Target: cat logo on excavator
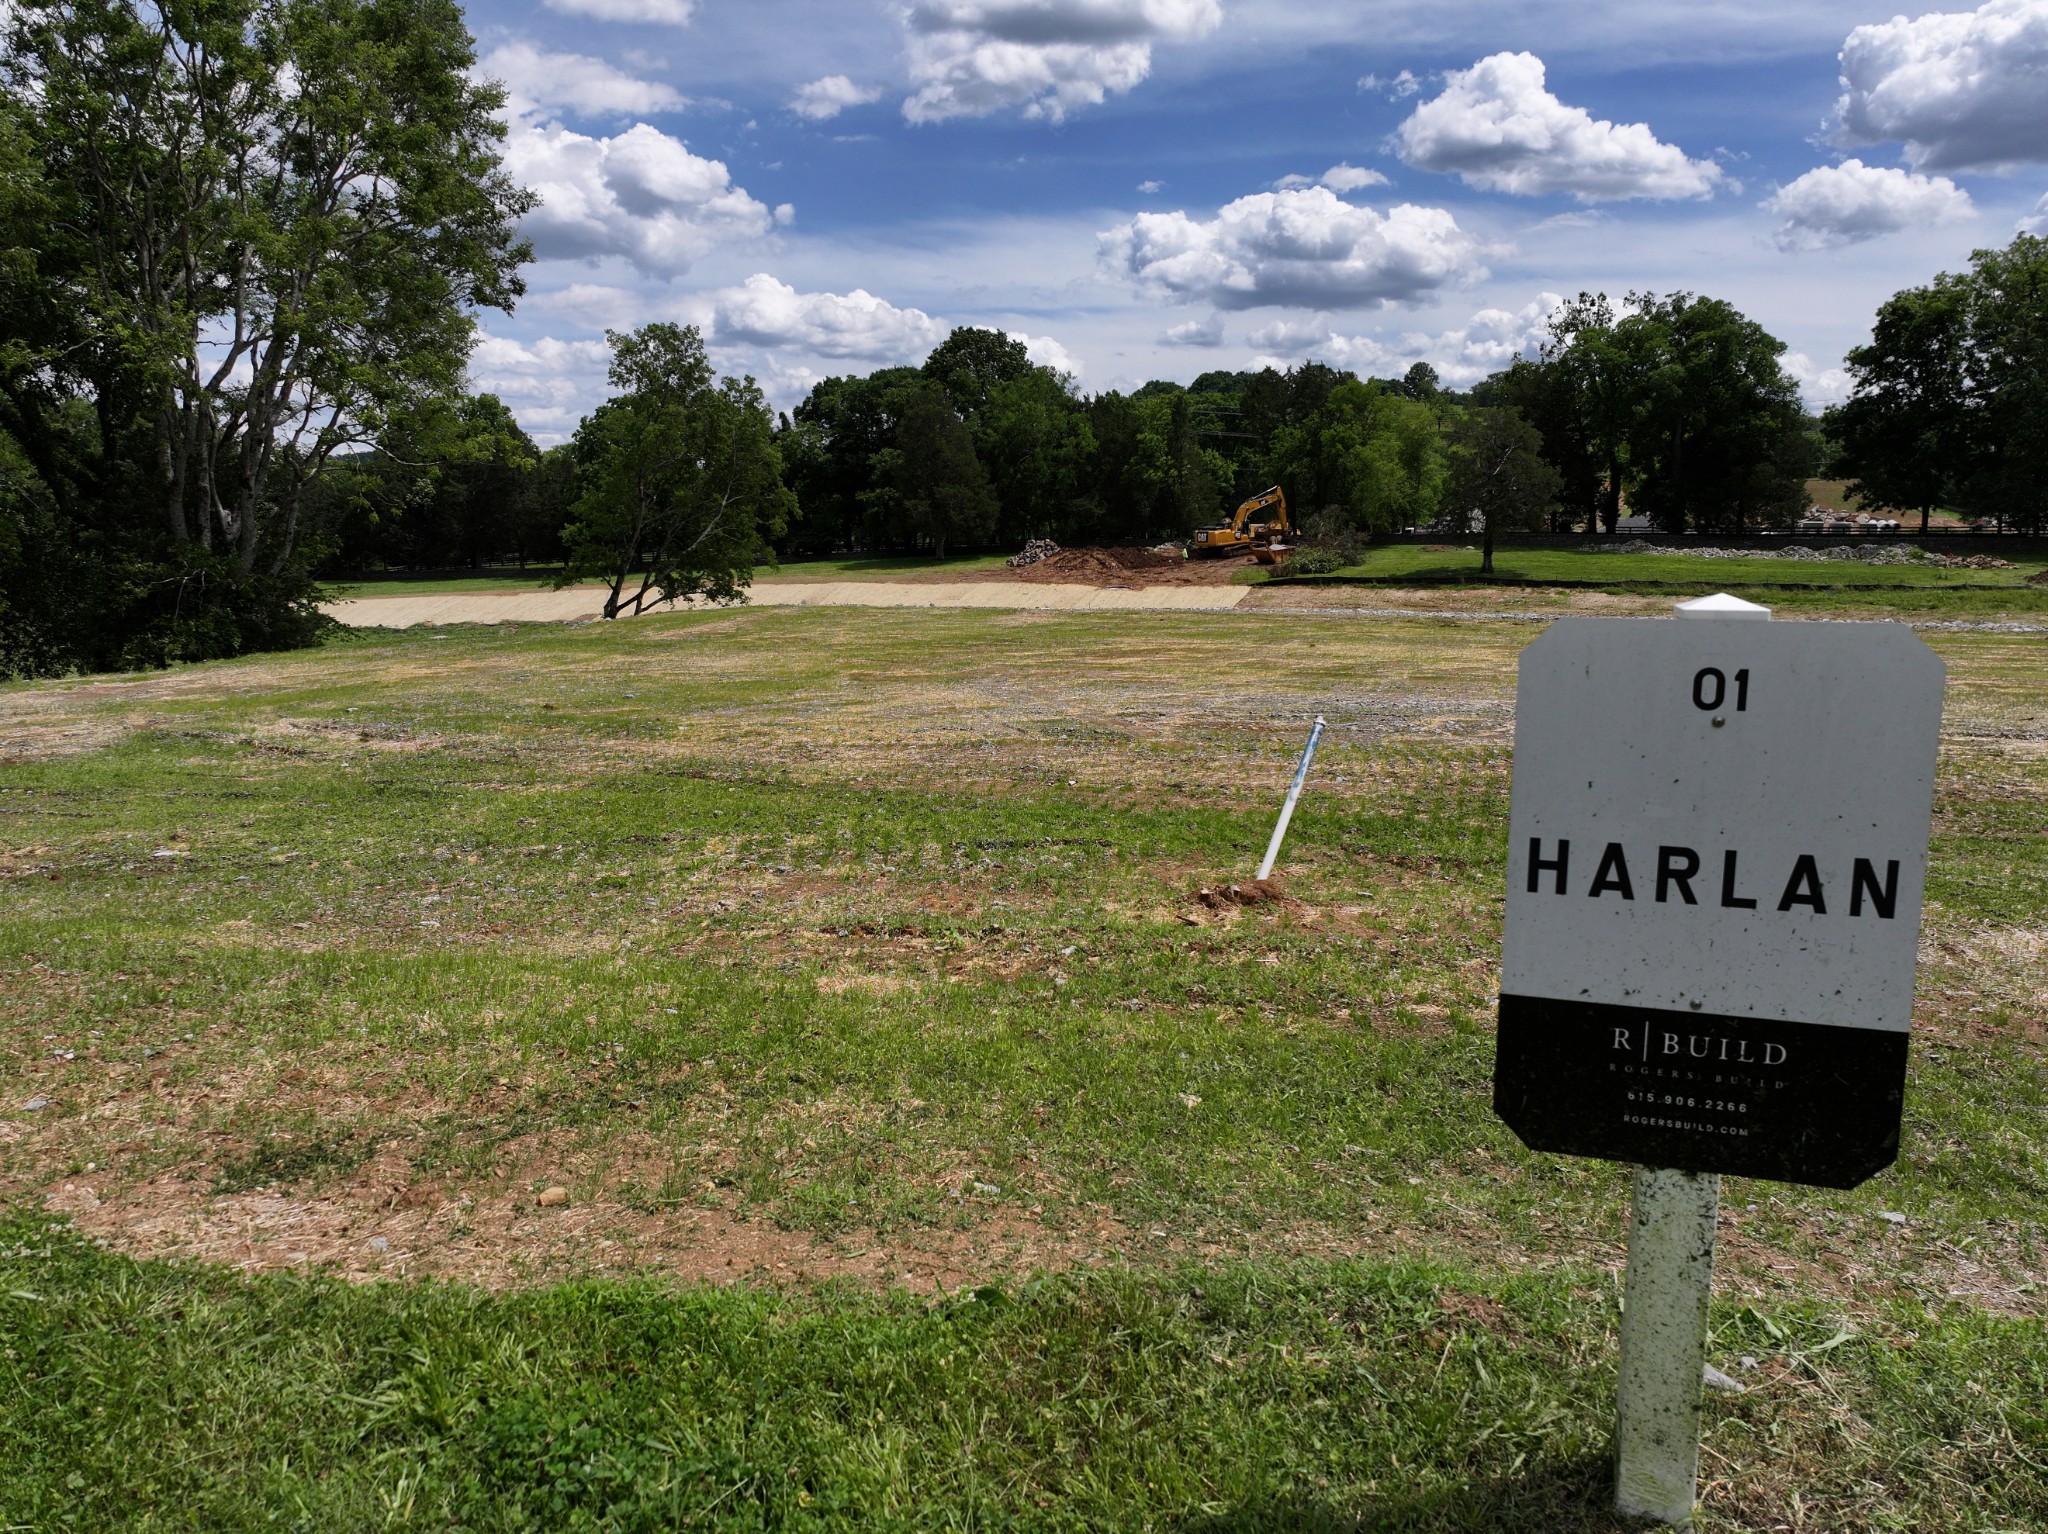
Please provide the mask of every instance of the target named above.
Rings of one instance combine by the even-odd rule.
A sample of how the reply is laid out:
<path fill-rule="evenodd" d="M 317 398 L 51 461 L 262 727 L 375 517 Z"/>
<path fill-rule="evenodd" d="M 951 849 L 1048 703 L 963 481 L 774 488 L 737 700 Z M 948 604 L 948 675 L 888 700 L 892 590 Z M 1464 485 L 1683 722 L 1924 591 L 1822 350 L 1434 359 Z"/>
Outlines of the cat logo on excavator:
<path fill-rule="evenodd" d="M 1196 528 L 1187 546 L 1190 557 L 1206 557 L 1251 551 L 1265 563 L 1277 558 L 1282 541 L 1293 534 L 1284 493 L 1280 487 L 1273 486 L 1241 503 L 1229 521 Z M 1252 521 L 1253 516 L 1269 507 L 1275 508 L 1275 515 L 1269 520 Z"/>

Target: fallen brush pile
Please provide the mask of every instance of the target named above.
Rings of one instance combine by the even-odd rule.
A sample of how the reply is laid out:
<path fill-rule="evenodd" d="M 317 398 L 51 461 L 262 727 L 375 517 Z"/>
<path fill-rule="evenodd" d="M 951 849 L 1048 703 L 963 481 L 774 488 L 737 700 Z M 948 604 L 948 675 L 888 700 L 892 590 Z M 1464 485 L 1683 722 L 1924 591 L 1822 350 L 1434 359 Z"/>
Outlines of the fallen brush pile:
<path fill-rule="evenodd" d="M 1690 557 L 1716 559 L 1770 559 L 1804 561 L 1854 561 L 1878 566 L 1921 565 L 1938 568 L 1984 569 L 2012 569 L 2012 562 L 1988 555 L 1948 555 L 1926 552 L 1916 546 L 1891 543 L 1870 543 L 1836 546 L 1821 550 L 1797 544 L 1776 550 L 1708 547 L 1695 548 L 1657 544 L 1639 539 L 1620 544 L 1614 552 L 1629 554 L 1682 554 Z"/>

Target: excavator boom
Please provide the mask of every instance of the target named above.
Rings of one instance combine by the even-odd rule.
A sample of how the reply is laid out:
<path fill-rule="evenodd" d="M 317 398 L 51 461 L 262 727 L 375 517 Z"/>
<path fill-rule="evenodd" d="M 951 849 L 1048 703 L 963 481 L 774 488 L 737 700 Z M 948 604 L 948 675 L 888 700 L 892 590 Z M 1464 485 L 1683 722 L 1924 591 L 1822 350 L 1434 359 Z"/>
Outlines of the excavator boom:
<path fill-rule="evenodd" d="M 1276 485 L 1243 501 L 1228 522 L 1213 524 L 1196 529 L 1189 541 L 1189 553 L 1194 558 L 1262 549 L 1293 533 L 1283 489 Z M 1252 521 L 1253 517 L 1269 507 L 1275 508 L 1275 515 L 1269 520 Z"/>

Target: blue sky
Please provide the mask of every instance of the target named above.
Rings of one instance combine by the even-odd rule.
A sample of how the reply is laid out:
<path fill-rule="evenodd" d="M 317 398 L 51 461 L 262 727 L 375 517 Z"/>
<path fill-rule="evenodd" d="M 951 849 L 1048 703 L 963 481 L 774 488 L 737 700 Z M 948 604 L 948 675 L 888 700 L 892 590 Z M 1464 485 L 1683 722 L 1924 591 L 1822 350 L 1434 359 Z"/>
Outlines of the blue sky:
<path fill-rule="evenodd" d="M 1877 5 L 1715 4 L 1322 3 L 1276 0 L 570 0 L 521 7 L 480 1 L 468 9 L 484 71 L 509 86 L 507 164 L 544 197 L 528 228 L 540 255 L 516 315 L 487 314 L 472 380 L 503 395 L 540 440 L 559 441 L 602 395 L 604 328 L 672 318 L 699 323 L 721 368 L 753 372 L 784 407 L 820 376 L 918 360 L 952 324 L 984 324 L 1017 334 L 1090 391 L 1312 356 L 1384 376 L 1421 357 L 1463 384 L 1531 345 L 1559 294 L 1681 288 L 1729 298 L 1789 344 L 1788 363 L 1816 404 L 1841 394 L 1840 356 L 1864 336 L 1875 304 L 2039 220 L 2048 174 L 2048 0 L 1993 0 L 1979 9 L 1895 16 Z"/>

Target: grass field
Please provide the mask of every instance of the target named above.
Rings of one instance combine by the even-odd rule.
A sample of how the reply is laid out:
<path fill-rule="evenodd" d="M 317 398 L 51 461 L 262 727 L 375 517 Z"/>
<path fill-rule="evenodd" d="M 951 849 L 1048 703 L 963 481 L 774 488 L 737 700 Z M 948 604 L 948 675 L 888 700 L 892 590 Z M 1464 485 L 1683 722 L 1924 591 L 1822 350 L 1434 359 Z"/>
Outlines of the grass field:
<path fill-rule="evenodd" d="M 0 689 L 1 1060 L 0 1257 L 0 1526 L 108 1528 L 1011 1528 L 1603 1530 L 1625 1170 L 1524 1153 L 1487 1106 L 1514 658 L 1534 626 L 1305 616 L 755 609 L 589 627 L 408 631 L 178 672 Z M 2048 1338 L 2042 1326 L 2048 958 L 2048 639 L 2032 633 L 1934 634 L 1951 675 L 1905 1156 L 1856 1193 L 1728 1183 L 1711 1356 L 1753 1388 L 1708 1405 L 1705 1529 L 2048 1528 Z M 1309 714 L 1334 726 L 1284 860 L 1291 899 L 1239 909 L 1195 898 L 1254 863 Z"/>
<path fill-rule="evenodd" d="M 1530 590 L 1540 605 L 1563 606 L 1569 588 L 1586 587 L 1620 596 L 1675 598 L 1723 590 L 1797 615 L 1953 619 L 2048 616 L 2048 586 L 2029 582 L 2048 562 L 2020 560 L 2003 570 L 1871 565 L 1853 561 L 1796 561 L 1762 558 L 1709 559 L 1681 554 L 1612 554 L 1563 549 L 1497 547 L 1492 581 L 1558 583 L 1557 589 L 1484 586 L 1485 591 Z M 1329 576 L 1273 583 L 1276 589 L 1380 591 L 1405 585 L 1450 592 L 1482 581 L 1477 545 L 1387 545 L 1370 549 L 1360 563 Z"/>
<path fill-rule="evenodd" d="M 1494 576 L 1498 578 L 1619 586 L 1710 583 L 1720 586 L 1870 587 L 1939 590 L 2024 588 L 2030 576 L 2048 567 L 2045 561 L 2014 561 L 2011 570 L 1948 568 L 1917 564 L 1875 565 L 1849 560 L 1789 560 L 1773 558 L 1706 558 L 1680 553 L 1598 553 L 1568 549 L 1497 547 Z M 1476 546 L 1400 544 L 1371 547 L 1362 561 L 1337 575 L 1389 579 L 1450 580 L 1478 577 L 1482 554 Z"/>

